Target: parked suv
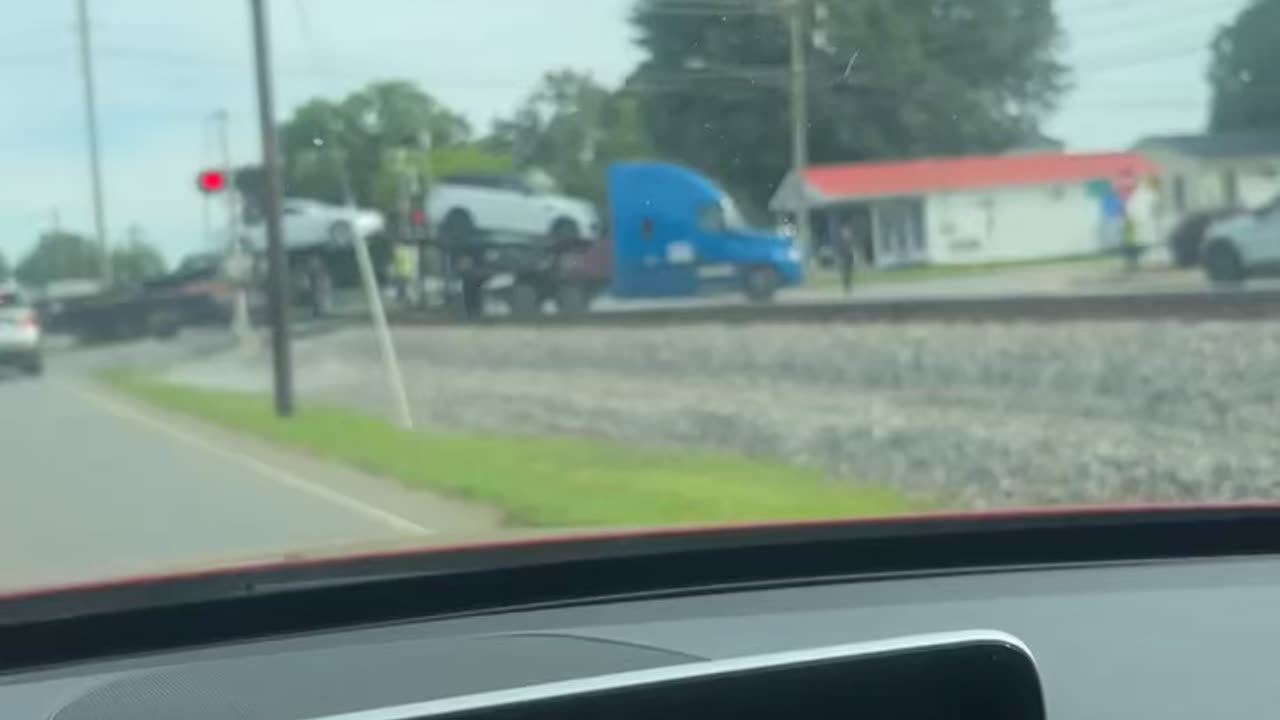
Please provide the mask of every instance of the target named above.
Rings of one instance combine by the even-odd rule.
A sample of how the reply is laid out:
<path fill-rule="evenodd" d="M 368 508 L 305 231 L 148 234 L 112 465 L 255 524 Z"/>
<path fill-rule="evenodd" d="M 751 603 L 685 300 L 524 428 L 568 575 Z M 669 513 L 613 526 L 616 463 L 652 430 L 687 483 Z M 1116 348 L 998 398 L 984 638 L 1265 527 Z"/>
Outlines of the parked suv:
<path fill-rule="evenodd" d="M 39 321 L 36 310 L 26 296 L 16 288 L 0 286 L 0 365 L 14 366 L 31 375 L 39 375 L 43 368 L 41 346 L 41 334 Z"/>
<path fill-rule="evenodd" d="M 588 201 L 557 194 L 552 188 L 540 188 L 529 180 L 516 175 L 450 175 L 433 187 L 428 202 L 428 214 L 434 224 L 434 234 L 447 240 L 465 240 L 474 237 L 478 231 L 504 233 L 520 236 L 547 236 L 556 240 L 594 239 L 599 236 L 600 226 L 597 213 Z"/>
<path fill-rule="evenodd" d="M 1264 206 L 1253 210 L 1242 211 L 1209 224 L 1205 232 L 1206 239 L 1202 252 L 1202 263 L 1209 280 L 1216 284 L 1238 284 L 1253 276 L 1280 276 L 1280 196 Z"/>

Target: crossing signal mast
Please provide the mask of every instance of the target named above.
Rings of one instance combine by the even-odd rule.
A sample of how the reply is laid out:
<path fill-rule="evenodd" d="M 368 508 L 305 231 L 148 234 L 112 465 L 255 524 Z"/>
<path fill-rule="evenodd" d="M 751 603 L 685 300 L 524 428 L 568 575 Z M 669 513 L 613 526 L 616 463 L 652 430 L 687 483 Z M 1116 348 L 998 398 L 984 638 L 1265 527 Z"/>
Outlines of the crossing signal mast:
<path fill-rule="evenodd" d="M 244 254 L 239 235 L 239 211 L 234 194 L 231 190 L 228 170 L 219 168 L 202 170 L 197 174 L 196 183 L 197 189 L 206 196 L 226 194 L 228 216 L 227 237 L 227 263 L 225 267 L 236 287 L 233 300 L 231 327 L 233 333 L 243 344 L 252 341 L 248 313 L 247 285 L 249 281 L 249 268 L 250 260 Z"/>

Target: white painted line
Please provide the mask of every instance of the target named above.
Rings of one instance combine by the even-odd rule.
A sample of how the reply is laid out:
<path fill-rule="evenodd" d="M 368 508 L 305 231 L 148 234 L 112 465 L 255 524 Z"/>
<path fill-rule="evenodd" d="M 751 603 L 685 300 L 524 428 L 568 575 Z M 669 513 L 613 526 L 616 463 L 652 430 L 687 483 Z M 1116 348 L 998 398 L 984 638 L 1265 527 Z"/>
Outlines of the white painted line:
<path fill-rule="evenodd" d="M 241 465 L 270 480 L 284 486 L 365 516 L 401 532 L 416 535 L 434 534 L 433 530 L 396 514 L 369 504 L 320 484 L 311 482 L 273 465 L 228 448 L 139 412 L 111 398 L 80 387 L 68 386 L 70 390 L 93 402 L 109 413 L 145 426 L 214 455 Z"/>

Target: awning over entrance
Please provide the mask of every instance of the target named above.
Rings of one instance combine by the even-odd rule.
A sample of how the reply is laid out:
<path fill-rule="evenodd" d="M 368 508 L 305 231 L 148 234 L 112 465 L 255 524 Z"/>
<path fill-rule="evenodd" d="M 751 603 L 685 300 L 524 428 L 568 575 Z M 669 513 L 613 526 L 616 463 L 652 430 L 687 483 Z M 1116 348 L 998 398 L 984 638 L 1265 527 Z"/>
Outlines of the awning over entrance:
<path fill-rule="evenodd" d="M 1137 153 L 1085 153 L 1075 154 L 1049 152 L 1010 155 L 943 157 L 813 166 L 805 170 L 803 183 L 798 181 L 794 172 L 788 173 L 769 202 L 771 212 L 793 212 L 802 191 L 811 209 L 869 199 L 925 195 L 934 193 L 985 188 L 1048 185 L 1074 182 L 1109 181 L 1115 185 L 1130 185 L 1138 179 L 1154 174 L 1156 168 L 1144 155 Z"/>

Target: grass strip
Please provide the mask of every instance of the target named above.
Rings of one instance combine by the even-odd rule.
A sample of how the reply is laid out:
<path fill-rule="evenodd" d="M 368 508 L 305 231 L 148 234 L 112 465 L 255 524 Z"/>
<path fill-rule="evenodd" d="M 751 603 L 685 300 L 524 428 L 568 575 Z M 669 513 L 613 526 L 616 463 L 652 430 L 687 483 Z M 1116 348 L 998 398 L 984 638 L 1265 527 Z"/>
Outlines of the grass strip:
<path fill-rule="evenodd" d="M 527 527 L 580 527 L 633 526 L 881 515 L 911 511 L 915 504 L 896 491 L 864 483 L 829 479 L 822 472 L 774 461 L 721 454 L 668 449 L 641 449 L 613 442 L 575 438 L 479 435 L 403 430 L 388 422 L 343 408 L 306 404 L 295 417 L 284 421 L 272 414 L 269 399 L 261 395 L 178 386 L 116 373 L 102 376 L 109 386 L 154 406 L 185 414 L 286 447 L 396 480 L 410 486 L 485 503 L 502 511 L 508 525 Z"/>

